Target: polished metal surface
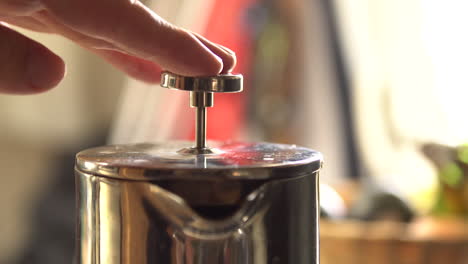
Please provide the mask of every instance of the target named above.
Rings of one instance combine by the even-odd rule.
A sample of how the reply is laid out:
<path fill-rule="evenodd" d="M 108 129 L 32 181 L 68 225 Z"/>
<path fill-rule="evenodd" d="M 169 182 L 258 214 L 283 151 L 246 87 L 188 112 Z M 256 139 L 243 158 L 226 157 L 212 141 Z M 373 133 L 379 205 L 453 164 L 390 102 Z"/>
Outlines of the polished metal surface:
<path fill-rule="evenodd" d="M 224 74 L 213 76 L 205 76 L 195 77 L 183 76 L 172 73 L 167 71 L 162 73 L 161 78 L 161 86 L 165 88 L 175 89 L 187 91 L 192 91 L 197 92 L 232 93 L 241 92 L 243 89 L 243 76 L 240 74 Z"/>
<path fill-rule="evenodd" d="M 76 171 L 78 204 L 78 264 L 85 264 L 241 264 L 318 264 L 318 173 L 322 160 L 321 154 L 308 149 L 289 145 L 261 143 L 213 143 L 219 153 L 191 155 L 177 152 L 182 147 L 190 145 L 188 141 L 162 144 L 142 144 L 99 147 L 81 152 L 77 155 Z"/>
<path fill-rule="evenodd" d="M 213 93 L 197 92 L 190 92 L 190 106 L 193 107 L 213 107 L 214 103 Z"/>
<path fill-rule="evenodd" d="M 207 154 L 213 152 L 206 144 L 206 130 L 207 116 L 206 107 L 212 107 L 214 103 L 214 97 L 213 93 L 230 93 L 241 92 L 243 88 L 243 76 L 239 74 L 225 74 L 214 76 L 191 77 L 178 75 L 167 71 L 162 73 L 161 78 L 161 87 L 189 91 L 190 91 L 190 105 L 197 108 L 196 115 L 196 141 L 196 145 L 183 151 L 187 153 L 202 154 Z"/>
<path fill-rule="evenodd" d="M 315 151 L 294 145 L 264 143 L 226 142 L 209 142 L 216 152 L 212 154 L 199 155 L 187 154 L 178 150 L 190 148 L 193 143 L 186 141 L 174 141 L 165 143 L 147 143 L 123 145 L 113 145 L 94 148 L 82 151 L 76 155 L 76 166 L 78 170 L 95 175 L 100 175 L 115 178 L 133 180 L 188 179 L 194 178 L 199 179 L 277 179 L 301 176 L 319 170 L 322 162 L 322 155 Z"/>

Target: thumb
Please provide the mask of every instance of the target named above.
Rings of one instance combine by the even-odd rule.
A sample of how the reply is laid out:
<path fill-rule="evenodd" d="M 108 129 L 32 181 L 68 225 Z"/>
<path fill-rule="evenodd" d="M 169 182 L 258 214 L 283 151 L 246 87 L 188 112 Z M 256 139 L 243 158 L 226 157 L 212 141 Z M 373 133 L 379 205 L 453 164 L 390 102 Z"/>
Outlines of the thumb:
<path fill-rule="evenodd" d="M 65 66 L 63 60 L 42 45 L 12 30 L 5 25 L 0 23 L 0 93 L 19 94 L 27 94 L 40 93 L 56 86 L 64 76 L 65 72 Z"/>

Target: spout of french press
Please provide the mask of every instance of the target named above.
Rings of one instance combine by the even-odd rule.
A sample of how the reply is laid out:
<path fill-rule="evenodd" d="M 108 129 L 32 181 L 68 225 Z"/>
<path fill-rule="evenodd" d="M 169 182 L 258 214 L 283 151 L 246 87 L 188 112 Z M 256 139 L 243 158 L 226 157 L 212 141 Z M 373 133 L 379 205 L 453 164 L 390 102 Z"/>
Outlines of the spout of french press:
<path fill-rule="evenodd" d="M 162 73 L 161 80 L 161 86 L 165 88 L 181 90 L 190 92 L 190 106 L 196 108 L 196 121 L 195 125 L 196 129 L 195 142 L 195 146 L 191 148 L 181 150 L 181 152 L 191 154 L 207 154 L 214 153 L 214 149 L 209 148 L 206 143 L 206 135 L 207 113 L 206 108 L 214 106 L 214 93 L 235 93 L 243 91 L 243 76 L 240 74 L 224 74 L 213 76 L 190 77 L 178 75 L 167 71 Z"/>

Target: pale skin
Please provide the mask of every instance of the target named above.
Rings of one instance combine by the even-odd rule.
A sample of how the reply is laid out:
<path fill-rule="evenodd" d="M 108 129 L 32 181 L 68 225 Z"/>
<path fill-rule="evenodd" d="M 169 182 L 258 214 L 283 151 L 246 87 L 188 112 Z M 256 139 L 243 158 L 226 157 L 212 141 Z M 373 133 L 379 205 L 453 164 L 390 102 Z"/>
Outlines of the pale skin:
<path fill-rule="evenodd" d="M 13 25 L 36 31 L 62 35 L 96 54 L 120 70 L 137 79 L 150 83 L 159 82 L 161 68 L 178 74 L 190 76 L 204 76 L 230 72 L 236 64 L 236 58 L 233 52 L 196 34 L 170 24 L 138 1 L 134 0 L 0 0 L 0 93 L 17 94 L 31 94 L 44 92 L 54 87 L 63 79 L 65 72 L 65 63 L 61 58 L 41 44 L 24 36 L 9 27 Z"/>

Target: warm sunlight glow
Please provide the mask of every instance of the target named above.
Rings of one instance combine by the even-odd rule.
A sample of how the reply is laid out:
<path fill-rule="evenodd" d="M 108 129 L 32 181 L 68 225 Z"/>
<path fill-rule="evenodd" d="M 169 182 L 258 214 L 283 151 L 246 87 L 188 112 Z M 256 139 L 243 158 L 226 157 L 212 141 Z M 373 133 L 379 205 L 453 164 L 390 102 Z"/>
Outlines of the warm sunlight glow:
<path fill-rule="evenodd" d="M 430 0 L 421 2 L 423 9 L 423 35 L 425 44 L 433 65 L 434 71 L 434 84 L 438 98 L 447 120 L 448 127 L 447 143 L 454 144 L 458 144 L 466 142 L 468 138 L 467 97 L 468 99 L 468 36 L 466 28 L 468 21 L 468 2 L 463 0 L 449 0 L 443 1 Z"/>

